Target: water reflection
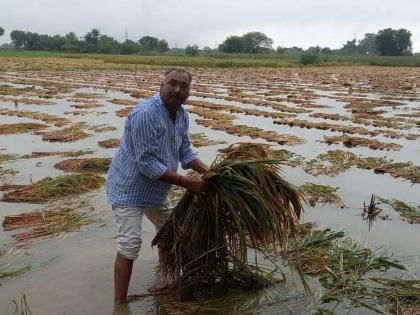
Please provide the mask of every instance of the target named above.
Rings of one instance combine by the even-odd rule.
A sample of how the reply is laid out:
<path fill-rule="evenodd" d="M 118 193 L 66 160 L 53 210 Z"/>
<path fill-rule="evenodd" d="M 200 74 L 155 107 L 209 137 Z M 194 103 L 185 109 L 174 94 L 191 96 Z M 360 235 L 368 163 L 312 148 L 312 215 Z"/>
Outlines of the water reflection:
<path fill-rule="evenodd" d="M 116 302 L 114 308 L 114 310 L 113 315 L 132 315 L 131 308 L 130 309 L 130 304 L 127 302 Z"/>

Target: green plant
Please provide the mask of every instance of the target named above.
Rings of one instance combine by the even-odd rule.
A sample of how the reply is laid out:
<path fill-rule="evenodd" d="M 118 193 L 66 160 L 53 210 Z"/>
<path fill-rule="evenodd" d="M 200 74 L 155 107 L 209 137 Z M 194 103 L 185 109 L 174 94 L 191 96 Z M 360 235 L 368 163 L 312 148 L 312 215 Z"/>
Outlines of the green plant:
<path fill-rule="evenodd" d="M 320 61 L 320 56 L 318 52 L 306 52 L 302 54 L 299 59 L 300 63 L 304 65 L 313 64 L 319 64 L 321 60 Z"/>
<path fill-rule="evenodd" d="M 297 224 L 302 211 L 300 197 L 295 188 L 279 175 L 281 160 L 268 159 L 264 147 L 254 144 L 241 144 L 237 148 L 217 157 L 208 173 L 203 176 L 209 184 L 208 191 L 198 194 L 187 192 L 176 206 L 170 218 L 153 240 L 151 244 L 160 247 L 161 269 L 169 284 L 165 289 L 171 292 L 178 292 L 178 288 L 184 294 L 201 292 L 205 295 L 219 294 L 233 288 L 254 289 L 266 286 L 272 282 L 271 275 L 272 270 L 264 270 L 259 264 L 249 261 L 248 250 L 252 249 L 263 254 L 275 248 L 280 249 L 285 247 Z"/>

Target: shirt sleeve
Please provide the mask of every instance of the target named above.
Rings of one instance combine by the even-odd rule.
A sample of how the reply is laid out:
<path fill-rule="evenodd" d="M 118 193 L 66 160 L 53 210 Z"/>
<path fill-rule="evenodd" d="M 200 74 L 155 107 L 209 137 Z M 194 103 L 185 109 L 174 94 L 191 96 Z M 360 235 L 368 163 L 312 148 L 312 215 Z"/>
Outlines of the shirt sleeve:
<path fill-rule="evenodd" d="M 198 157 L 197 153 L 192 150 L 191 146 L 191 142 L 189 136 L 189 121 L 187 112 L 185 112 L 184 120 L 185 122 L 185 127 L 183 128 L 182 137 L 182 141 L 180 149 L 180 159 L 181 165 L 183 169 L 188 169 L 190 163 L 198 158 Z"/>
<path fill-rule="evenodd" d="M 131 135 L 134 150 L 135 158 L 139 168 L 139 172 L 151 179 L 158 179 L 167 171 L 167 167 L 157 160 L 157 154 L 159 137 L 155 122 L 150 112 L 145 111 L 138 112 L 133 115 L 130 123 Z"/>

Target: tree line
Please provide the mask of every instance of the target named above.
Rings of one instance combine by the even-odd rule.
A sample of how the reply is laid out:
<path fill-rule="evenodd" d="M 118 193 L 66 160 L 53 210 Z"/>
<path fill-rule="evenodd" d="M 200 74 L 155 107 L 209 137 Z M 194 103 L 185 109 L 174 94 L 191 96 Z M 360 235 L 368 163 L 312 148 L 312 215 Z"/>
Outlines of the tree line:
<path fill-rule="evenodd" d="M 403 28 L 399 29 L 386 28 L 375 33 L 367 33 L 359 42 L 355 39 L 347 41 L 340 49 L 321 48 L 320 46 L 311 47 L 306 50 L 299 47 L 278 47 L 274 51 L 273 46 L 273 40 L 263 33 L 259 32 L 249 32 L 241 36 L 235 35 L 228 36 L 215 50 L 205 46 L 201 51 L 196 44 L 188 46 L 181 50 L 188 55 L 196 55 L 200 53 L 222 52 L 227 53 L 277 53 L 283 55 L 300 55 L 304 53 L 319 54 L 337 54 L 354 55 L 358 54 L 369 55 L 398 56 L 412 55 L 412 47 L 411 32 Z M 125 54 L 147 53 L 154 52 L 161 53 L 171 50 L 166 39 L 160 39 L 150 36 L 144 36 L 137 41 L 127 39 L 121 43 L 115 39 L 100 32 L 98 28 L 94 28 L 80 38 L 73 32 L 68 33 L 64 36 L 40 34 L 33 32 L 14 30 L 10 32 L 13 48 L 20 50 L 51 51 L 77 53 Z M 4 35 L 4 29 L 0 26 L 0 36 Z"/>
<path fill-rule="evenodd" d="M 346 42 L 342 48 L 333 50 L 327 47 L 322 48 L 319 46 L 308 48 L 306 51 L 299 47 L 292 47 L 290 48 L 278 46 L 276 50 L 278 54 L 291 55 L 301 54 L 305 52 L 314 53 L 355 55 L 357 54 L 372 55 L 395 56 L 407 56 L 412 54 L 412 49 L 411 32 L 405 29 L 400 29 L 396 30 L 388 28 L 378 31 L 376 34 L 372 33 L 367 33 L 362 40 L 356 41 L 356 39 Z M 218 48 L 220 51 L 228 53 L 260 53 L 269 51 L 273 51 L 272 45 L 274 41 L 264 34 L 259 32 L 251 32 L 241 36 L 228 36 Z"/>
<path fill-rule="evenodd" d="M 64 36 L 60 35 L 49 35 L 26 31 L 14 30 L 10 32 L 10 38 L 15 49 L 39 51 L 51 51 L 75 53 L 89 53 L 112 54 L 131 54 L 145 52 L 157 52 L 161 53 L 169 50 L 169 46 L 166 40 L 150 36 L 145 36 L 136 41 L 128 39 L 121 43 L 115 39 L 100 32 L 96 27 L 80 38 L 73 32 L 68 33 Z"/>

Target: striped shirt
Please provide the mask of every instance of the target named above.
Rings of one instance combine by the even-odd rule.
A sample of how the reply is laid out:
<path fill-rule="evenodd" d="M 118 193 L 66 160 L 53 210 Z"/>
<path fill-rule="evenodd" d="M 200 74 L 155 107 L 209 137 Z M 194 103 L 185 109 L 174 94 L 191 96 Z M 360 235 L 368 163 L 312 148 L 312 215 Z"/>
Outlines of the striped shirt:
<path fill-rule="evenodd" d="M 169 193 L 171 185 L 158 179 L 169 169 L 176 172 L 180 161 L 183 168 L 187 169 L 190 162 L 198 158 L 196 153 L 192 151 L 188 130 L 189 124 L 188 115 L 185 109 L 181 107 L 177 113 L 175 123 L 170 119 L 168 110 L 161 101 L 159 93 L 139 103 L 130 113 L 126 119 L 123 133 L 120 145 L 113 159 L 108 173 L 107 188 L 108 202 L 113 206 L 158 207 L 164 203 Z"/>

